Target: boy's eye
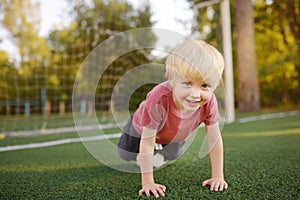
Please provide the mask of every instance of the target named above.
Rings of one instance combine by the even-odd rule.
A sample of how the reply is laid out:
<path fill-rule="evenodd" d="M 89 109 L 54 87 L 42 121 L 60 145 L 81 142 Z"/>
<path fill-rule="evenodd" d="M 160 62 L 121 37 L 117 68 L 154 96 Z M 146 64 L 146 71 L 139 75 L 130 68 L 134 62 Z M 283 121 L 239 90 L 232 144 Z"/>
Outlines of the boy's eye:
<path fill-rule="evenodd" d="M 202 84 L 201 88 L 202 87 L 204 89 L 209 89 L 211 87 L 207 84 L 206 83 Z"/>
<path fill-rule="evenodd" d="M 187 86 L 191 86 L 191 82 L 183 82 L 183 85 Z"/>

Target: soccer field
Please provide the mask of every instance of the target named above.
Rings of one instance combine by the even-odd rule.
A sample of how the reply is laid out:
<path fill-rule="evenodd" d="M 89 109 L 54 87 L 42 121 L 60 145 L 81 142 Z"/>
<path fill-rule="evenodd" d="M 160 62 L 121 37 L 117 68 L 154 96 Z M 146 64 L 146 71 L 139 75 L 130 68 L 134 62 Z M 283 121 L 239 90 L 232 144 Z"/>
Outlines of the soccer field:
<path fill-rule="evenodd" d="M 298 115 L 245 122 L 237 122 L 225 125 L 222 132 L 225 149 L 225 178 L 229 185 L 228 190 L 221 192 L 212 192 L 206 187 L 201 187 L 201 182 L 210 177 L 210 165 L 208 156 L 201 160 L 198 155 L 201 144 L 201 130 L 197 135 L 192 145 L 182 157 L 174 163 L 154 173 L 157 182 L 163 184 L 167 187 L 166 196 L 160 199 L 289 199 L 293 200 L 300 199 L 300 113 Z M 148 199 L 137 195 L 140 188 L 140 174 L 121 172 L 110 168 L 102 164 L 91 156 L 82 143 L 72 143 L 48 147 L 18 150 L 14 151 L 0 152 L 0 199 Z M 33 142 L 42 142 L 68 138 L 78 137 L 77 132 L 18 138 L 17 137 L 0 140 L 0 147 L 11 145 L 25 144 Z M 117 143 L 117 138 L 111 140 Z M 111 132 L 118 132 L 118 129 Z"/>

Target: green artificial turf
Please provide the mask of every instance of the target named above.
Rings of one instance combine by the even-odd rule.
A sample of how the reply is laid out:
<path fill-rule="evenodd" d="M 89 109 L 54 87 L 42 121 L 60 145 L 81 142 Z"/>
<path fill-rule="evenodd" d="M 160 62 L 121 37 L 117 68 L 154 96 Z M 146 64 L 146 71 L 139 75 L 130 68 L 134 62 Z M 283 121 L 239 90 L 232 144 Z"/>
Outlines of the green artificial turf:
<path fill-rule="evenodd" d="M 75 124 L 72 113 L 70 113 L 63 115 L 54 114 L 50 115 L 52 116 L 44 117 L 40 115 L 32 115 L 27 117 L 20 115 L 4 116 L 0 116 L 0 133 L 3 132 L 22 131 L 27 130 L 44 129 L 48 129 L 66 127 L 73 127 Z M 104 113 L 103 116 L 98 116 L 97 119 L 100 123 L 110 123 L 114 122 L 114 120 L 111 115 L 107 114 Z M 84 121 L 84 125 L 90 125 L 90 116 L 89 118 L 88 116 L 83 119 L 79 119 Z"/>
<path fill-rule="evenodd" d="M 264 120 L 246 123 L 235 123 L 224 126 L 223 131 L 225 167 L 225 177 L 230 187 L 226 191 L 220 192 L 211 191 L 206 187 L 201 187 L 201 182 L 210 177 L 210 165 L 208 156 L 203 159 L 198 158 L 201 141 L 201 132 L 197 135 L 189 150 L 176 162 L 162 169 L 155 172 L 155 178 L 158 183 L 164 184 L 167 188 L 166 196 L 160 199 L 289 199 L 293 200 L 300 199 L 300 115 L 283 118 Z M 0 199 L 148 199 L 137 195 L 140 188 L 140 175 L 122 172 L 109 168 L 93 158 L 80 142 L 50 147 L 4 152 L 0 152 Z M 54 136 L 43 136 L 42 142 L 47 137 L 52 138 Z M 2 140 L 0 144 L 6 142 Z"/>

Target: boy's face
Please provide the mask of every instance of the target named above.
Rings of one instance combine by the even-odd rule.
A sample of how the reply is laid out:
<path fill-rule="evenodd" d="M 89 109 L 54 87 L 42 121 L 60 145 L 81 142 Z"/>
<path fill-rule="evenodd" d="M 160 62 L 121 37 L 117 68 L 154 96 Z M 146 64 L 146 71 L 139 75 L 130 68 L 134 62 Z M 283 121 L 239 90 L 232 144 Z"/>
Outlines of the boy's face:
<path fill-rule="evenodd" d="M 211 97 L 213 93 L 211 86 L 209 86 L 206 82 L 202 80 L 193 81 L 177 75 L 174 77 L 172 77 L 171 82 L 173 94 L 173 98 L 174 102 L 178 109 L 182 111 L 193 111 L 197 110 L 201 106 L 208 102 L 208 101 Z"/>

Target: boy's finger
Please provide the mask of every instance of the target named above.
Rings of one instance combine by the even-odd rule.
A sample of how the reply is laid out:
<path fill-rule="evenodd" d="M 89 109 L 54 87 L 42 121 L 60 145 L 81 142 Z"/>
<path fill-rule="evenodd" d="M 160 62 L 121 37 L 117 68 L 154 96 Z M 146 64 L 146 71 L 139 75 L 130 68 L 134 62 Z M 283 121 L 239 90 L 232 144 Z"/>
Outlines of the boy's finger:
<path fill-rule="evenodd" d="M 156 189 L 152 189 L 151 192 L 152 193 L 154 197 L 158 198 L 159 196 Z M 148 197 L 149 197 L 149 196 L 148 195 Z"/>
<path fill-rule="evenodd" d="M 215 182 L 212 182 L 210 185 L 210 189 L 211 191 L 214 190 L 215 186 Z"/>
<path fill-rule="evenodd" d="M 140 191 L 139 189 L 139 195 L 143 195 L 144 192 L 142 188 Z"/>
<path fill-rule="evenodd" d="M 150 192 L 148 188 L 145 192 L 146 196 L 149 197 L 150 197 Z"/>
<path fill-rule="evenodd" d="M 224 189 L 225 184 L 220 184 L 219 191 L 223 191 Z"/>
<path fill-rule="evenodd" d="M 142 189 L 139 191 L 139 195 L 146 195 L 148 198 L 150 196 L 150 192 L 149 189 Z"/>
<path fill-rule="evenodd" d="M 157 189 L 158 193 L 162 196 L 165 196 L 164 191 L 160 188 Z"/>
<path fill-rule="evenodd" d="M 160 185 L 159 188 L 163 190 L 163 192 L 166 192 L 166 187 L 164 185 Z"/>
<path fill-rule="evenodd" d="M 215 182 L 214 189 L 216 191 L 218 191 L 220 186 L 220 183 L 218 181 L 216 184 Z"/>
<path fill-rule="evenodd" d="M 209 180 L 206 180 L 202 182 L 202 186 L 205 186 L 209 184 Z"/>
<path fill-rule="evenodd" d="M 228 184 L 226 182 L 225 184 L 225 189 L 229 188 L 228 187 Z"/>

